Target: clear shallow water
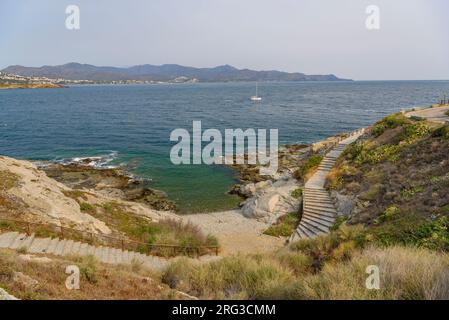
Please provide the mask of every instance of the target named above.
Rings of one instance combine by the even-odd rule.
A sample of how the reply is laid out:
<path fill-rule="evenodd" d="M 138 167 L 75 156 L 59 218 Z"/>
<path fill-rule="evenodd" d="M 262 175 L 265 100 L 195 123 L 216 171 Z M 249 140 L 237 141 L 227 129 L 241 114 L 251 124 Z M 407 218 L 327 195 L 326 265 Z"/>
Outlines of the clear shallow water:
<path fill-rule="evenodd" d="M 176 128 L 184 128 L 191 132 L 192 120 L 202 120 L 203 129 L 216 128 L 224 132 L 224 128 L 279 128 L 280 143 L 312 142 L 343 131 L 347 131 L 368 125 L 388 114 L 418 105 L 428 105 L 439 100 L 440 96 L 449 92 L 449 81 L 414 81 L 410 82 L 336 82 L 264 83 L 259 84 L 259 94 L 264 98 L 261 103 L 253 103 L 248 99 L 254 92 L 254 83 L 237 83 L 119 86 L 83 86 L 64 89 L 50 89 L 0 90 L 0 154 L 27 159 L 46 160 L 117 153 L 113 163 L 119 164 L 134 160 L 139 164 L 133 172 L 152 181 L 152 187 L 164 190 L 186 211 L 220 210 L 234 207 L 239 199 L 224 194 L 236 180 L 233 171 L 223 167 L 198 165 L 186 166 L 175 166 L 170 163 L 169 152 L 173 144 L 169 140 L 170 132 Z"/>

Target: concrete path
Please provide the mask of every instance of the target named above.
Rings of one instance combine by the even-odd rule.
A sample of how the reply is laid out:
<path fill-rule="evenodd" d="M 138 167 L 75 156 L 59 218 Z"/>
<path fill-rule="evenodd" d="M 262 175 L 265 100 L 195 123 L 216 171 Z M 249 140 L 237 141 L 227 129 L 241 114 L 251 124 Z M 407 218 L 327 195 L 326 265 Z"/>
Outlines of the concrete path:
<path fill-rule="evenodd" d="M 8 232 L 0 234 L 0 248 L 7 248 L 17 250 L 26 249 L 26 252 L 31 253 L 52 254 L 57 256 L 74 255 L 84 256 L 91 255 L 103 263 L 114 264 L 125 264 L 140 263 L 145 267 L 161 271 L 167 266 L 169 260 L 154 256 L 148 256 L 141 253 L 109 247 L 100 246 L 96 247 L 88 244 L 75 241 L 55 238 L 35 238 L 34 233 L 30 236 L 16 232 Z"/>
<path fill-rule="evenodd" d="M 312 238 L 318 235 L 327 233 L 334 223 L 337 213 L 333 202 L 324 186 L 327 175 L 334 165 L 337 159 L 348 145 L 357 140 L 363 133 L 365 129 L 361 129 L 354 132 L 347 138 L 343 140 L 328 153 L 324 157 L 315 173 L 305 184 L 303 195 L 303 212 L 301 220 L 296 230 L 290 238 L 290 242 L 296 241 L 303 238 Z"/>
<path fill-rule="evenodd" d="M 445 105 L 447 106 L 436 107 L 423 109 L 404 113 L 406 117 L 415 117 L 424 118 L 428 120 L 429 121 L 439 123 L 445 123 L 449 122 L 449 117 L 445 113 L 449 111 L 449 105 Z"/>

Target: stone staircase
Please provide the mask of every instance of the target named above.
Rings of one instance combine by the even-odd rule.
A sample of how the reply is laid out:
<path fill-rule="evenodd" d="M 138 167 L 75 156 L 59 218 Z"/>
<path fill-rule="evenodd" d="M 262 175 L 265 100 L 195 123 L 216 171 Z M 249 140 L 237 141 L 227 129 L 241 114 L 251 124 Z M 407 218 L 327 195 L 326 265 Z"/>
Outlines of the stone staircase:
<path fill-rule="evenodd" d="M 8 232 L 0 234 L 0 248 L 7 248 L 15 250 L 26 250 L 27 253 L 46 254 L 50 254 L 58 256 L 73 255 L 86 256 L 91 255 L 101 262 L 111 264 L 126 264 L 139 263 L 146 267 L 161 271 L 167 266 L 169 260 L 154 256 L 148 256 L 142 253 L 103 246 L 94 246 L 89 244 L 76 241 L 56 238 L 36 238 L 34 234 L 28 235 L 24 233 L 12 232 Z"/>
<path fill-rule="evenodd" d="M 328 233 L 335 221 L 337 215 L 337 211 L 331 198 L 324 186 L 327 175 L 335 164 L 336 160 L 350 143 L 358 139 L 363 133 L 365 129 L 360 129 L 350 134 L 348 138 L 344 139 L 329 152 L 324 157 L 315 173 L 305 184 L 303 192 L 303 212 L 301 220 L 297 228 L 288 241 L 291 242 L 306 238 L 313 238 L 319 235 Z"/>

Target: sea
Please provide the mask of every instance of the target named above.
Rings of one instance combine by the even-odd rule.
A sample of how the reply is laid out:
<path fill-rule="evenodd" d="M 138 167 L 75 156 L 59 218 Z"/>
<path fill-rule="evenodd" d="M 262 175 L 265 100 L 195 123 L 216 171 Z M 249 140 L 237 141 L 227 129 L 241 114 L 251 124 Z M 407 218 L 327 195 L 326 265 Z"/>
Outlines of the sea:
<path fill-rule="evenodd" d="M 170 141 L 170 135 L 173 130 L 181 128 L 192 132 L 192 122 L 201 120 L 203 129 L 217 129 L 224 133 L 224 129 L 279 129 L 279 144 L 302 143 L 311 143 L 341 132 L 351 131 L 371 124 L 392 113 L 420 106 L 428 106 L 449 95 L 449 81 L 347 81 L 341 82 L 259 82 L 258 92 L 263 101 L 254 102 L 249 99 L 255 92 L 255 82 L 172 84 L 130 85 L 91 85 L 73 86 L 61 89 L 22 89 L 0 90 L 0 154 L 21 159 L 67 162 L 76 158 L 91 157 L 100 157 L 101 161 L 94 161 L 93 165 L 102 167 L 123 166 L 133 174 L 149 181 L 149 186 L 163 191 L 178 204 L 181 213 L 193 213 L 225 210 L 235 208 L 241 199 L 227 193 L 231 186 L 238 182 L 236 172 L 227 167 L 216 165 L 174 165 L 170 160 L 170 150 L 176 142 Z"/>

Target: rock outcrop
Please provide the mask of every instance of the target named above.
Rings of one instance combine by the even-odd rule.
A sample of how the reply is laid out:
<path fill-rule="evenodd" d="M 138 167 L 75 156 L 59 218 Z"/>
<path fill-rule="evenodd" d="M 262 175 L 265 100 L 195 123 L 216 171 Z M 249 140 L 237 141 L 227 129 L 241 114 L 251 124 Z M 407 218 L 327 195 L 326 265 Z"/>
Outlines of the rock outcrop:
<path fill-rule="evenodd" d="M 245 201 L 241 209 L 242 214 L 246 217 L 259 219 L 269 223 L 273 223 L 282 215 L 292 212 L 298 212 L 300 205 L 300 200 L 292 196 L 293 191 L 298 188 L 297 180 L 292 179 L 282 179 L 275 182 L 266 183 L 262 186 L 259 184 L 245 186 L 250 190 L 252 196 Z"/>
<path fill-rule="evenodd" d="M 37 169 L 35 165 L 27 161 L 18 160 L 6 157 L 0 157 L 0 172 L 4 172 L 17 177 L 17 183 L 8 190 L 4 192 L 5 197 L 17 199 L 20 204 L 14 207 L 15 210 L 10 212 L 14 217 L 34 222 L 47 223 L 66 226 L 96 233 L 110 234 L 112 232 L 105 223 L 97 219 L 86 213 L 81 212 L 79 204 L 74 200 L 65 196 L 64 191 L 70 190 L 68 187 L 50 178 L 42 171 Z"/>

